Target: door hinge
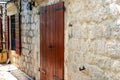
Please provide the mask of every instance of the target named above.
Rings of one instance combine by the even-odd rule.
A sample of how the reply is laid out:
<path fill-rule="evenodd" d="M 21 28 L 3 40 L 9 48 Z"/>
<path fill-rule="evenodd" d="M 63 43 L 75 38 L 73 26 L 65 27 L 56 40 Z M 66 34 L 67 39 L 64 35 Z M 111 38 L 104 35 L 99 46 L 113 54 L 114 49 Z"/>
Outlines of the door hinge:
<path fill-rule="evenodd" d="M 65 7 L 63 6 L 58 7 L 54 8 L 55 11 L 64 10 L 65 10 Z"/>
<path fill-rule="evenodd" d="M 65 79 L 61 79 L 55 75 L 53 75 L 54 79 L 57 80 L 63 80 Z"/>
<path fill-rule="evenodd" d="M 46 13 L 46 10 L 41 10 L 37 13 L 39 14 L 43 14 Z"/>

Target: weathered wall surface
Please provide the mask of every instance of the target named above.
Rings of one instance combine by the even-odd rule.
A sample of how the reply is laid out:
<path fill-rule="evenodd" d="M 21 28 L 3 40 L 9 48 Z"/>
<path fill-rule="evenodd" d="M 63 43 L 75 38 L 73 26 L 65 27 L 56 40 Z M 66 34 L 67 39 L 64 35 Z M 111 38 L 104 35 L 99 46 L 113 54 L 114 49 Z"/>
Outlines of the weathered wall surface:
<path fill-rule="evenodd" d="M 66 34 L 66 51 L 69 51 L 65 53 L 65 65 L 67 69 L 66 80 L 119 80 L 120 78 L 120 22 L 119 18 L 120 20 L 119 14 L 120 16 L 120 9 L 119 0 L 74 0 L 67 0 L 66 20 L 66 30 L 65 28 Z M 83 65 L 86 69 L 82 71 L 80 71 L 78 69 L 83 67 Z"/>
<path fill-rule="evenodd" d="M 65 54 L 65 80 L 119 80 L 120 78 L 120 16 L 119 18 L 120 12 L 120 1 L 118 0 L 46 0 L 42 1 L 42 0 L 38 1 L 39 3 L 37 7 L 36 7 L 31 11 L 26 11 L 22 13 L 22 56 L 20 57 L 16 56 L 14 60 L 16 64 L 18 64 L 20 68 L 33 77 L 36 76 L 36 80 L 39 80 L 39 70 L 38 72 L 39 64 L 39 57 L 40 59 L 39 52 L 39 27 L 40 29 L 39 22 L 39 16 L 37 13 L 39 9 L 40 6 L 53 4 L 58 2 L 60 1 L 64 1 L 65 3 L 66 10 L 65 11 Z M 78 69 L 83 67 L 84 65 L 85 69 L 86 70 L 80 71 Z"/>
<path fill-rule="evenodd" d="M 40 28 L 39 24 L 40 20 L 39 15 L 37 13 L 37 8 L 33 8 L 33 10 L 27 10 L 26 8 L 26 4 L 22 2 L 22 6 L 21 19 L 22 23 L 21 21 L 21 32 L 22 52 L 20 56 L 15 53 L 15 51 L 11 51 L 11 54 L 10 55 L 12 63 L 14 64 L 23 71 L 33 78 L 35 78 L 35 80 L 40 80 L 40 74 L 39 70 L 40 64 L 40 42 L 39 44 L 40 40 L 40 33 L 39 28 Z"/>

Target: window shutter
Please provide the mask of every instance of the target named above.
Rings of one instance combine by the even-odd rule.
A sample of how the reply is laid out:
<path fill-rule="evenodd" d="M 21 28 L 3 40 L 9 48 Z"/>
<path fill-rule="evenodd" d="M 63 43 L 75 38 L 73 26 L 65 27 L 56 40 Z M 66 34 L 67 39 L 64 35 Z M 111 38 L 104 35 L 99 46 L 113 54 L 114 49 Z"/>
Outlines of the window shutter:
<path fill-rule="evenodd" d="M 15 17 L 15 32 L 16 44 L 16 52 L 17 54 L 21 54 L 21 34 L 20 21 L 20 14 L 16 14 Z"/>
<path fill-rule="evenodd" d="M 2 50 L 3 49 L 2 40 L 2 19 L 0 17 L 0 49 Z"/>
<path fill-rule="evenodd" d="M 10 17 L 6 16 L 5 21 L 5 48 L 8 52 L 9 48 L 9 18 Z"/>

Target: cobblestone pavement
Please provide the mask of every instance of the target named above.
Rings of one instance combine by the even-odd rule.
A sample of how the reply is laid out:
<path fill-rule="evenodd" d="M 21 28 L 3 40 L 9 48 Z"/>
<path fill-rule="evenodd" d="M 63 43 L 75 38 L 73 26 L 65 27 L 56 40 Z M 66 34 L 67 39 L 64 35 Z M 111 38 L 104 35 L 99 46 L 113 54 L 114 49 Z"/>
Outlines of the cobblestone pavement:
<path fill-rule="evenodd" d="M 27 75 L 23 72 L 13 65 L 12 64 L 4 65 L 6 64 L 2 65 L 4 64 L 0 64 L 0 80 L 34 80 L 32 79 Z"/>

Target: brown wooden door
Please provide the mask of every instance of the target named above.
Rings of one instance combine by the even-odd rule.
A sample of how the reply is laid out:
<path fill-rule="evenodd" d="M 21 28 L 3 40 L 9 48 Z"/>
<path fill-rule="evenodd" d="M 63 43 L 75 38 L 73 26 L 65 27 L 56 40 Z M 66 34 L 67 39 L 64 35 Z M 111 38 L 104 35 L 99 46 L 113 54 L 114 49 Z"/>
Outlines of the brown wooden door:
<path fill-rule="evenodd" d="M 60 3 L 48 6 L 42 7 L 40 9 L 40 73 L 41 75 L 40 80 L 63 80 L 64 78 L 64 3 L 62 2 Z"/>

